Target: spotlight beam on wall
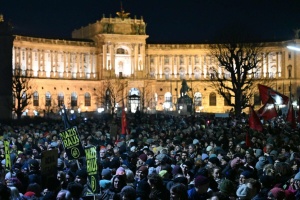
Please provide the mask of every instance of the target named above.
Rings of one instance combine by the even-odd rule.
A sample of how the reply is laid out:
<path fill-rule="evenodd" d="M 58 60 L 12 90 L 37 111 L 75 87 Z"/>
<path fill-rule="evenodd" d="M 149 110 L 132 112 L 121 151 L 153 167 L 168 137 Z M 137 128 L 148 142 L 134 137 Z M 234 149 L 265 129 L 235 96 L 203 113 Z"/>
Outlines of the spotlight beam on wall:
<path fill-rule="evenodd" d="M 300 51 L 300 48 L 299 47 L 291 46 L 287 46 L 287 48 L 291 50 Z"/>

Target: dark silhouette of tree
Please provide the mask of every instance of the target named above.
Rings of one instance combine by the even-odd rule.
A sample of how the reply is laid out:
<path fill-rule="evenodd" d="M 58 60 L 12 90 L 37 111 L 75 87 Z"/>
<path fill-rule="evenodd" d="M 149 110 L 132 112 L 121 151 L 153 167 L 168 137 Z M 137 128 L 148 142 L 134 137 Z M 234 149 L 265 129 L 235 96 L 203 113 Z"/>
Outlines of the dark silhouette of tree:
<path fill-rule="evenodd" d="M 30 83 L 30 78 L 27 73 L 22 74 L 24 73 L 20 69 L 16 69 L 14 74 L 13 77 L 12 83 L 13 103 L 12 109 L 16 114 L 18 119 L 21 119 L 22 114 L 27 106 L 31 103 L 31 99 L 32 95 L 31 96 L 29 81 Z"/>
<path fill-rule="evenodd" d="M 260 78 L 261 63 L 263 44 L 261 43 L 243 43 L 227 42 L 229 43 L 217 44 L 213 44 L 209 45 L 211 54 L 219 63 L 221 67 L 211 67 L 209 70 L 209 75 L 212 81 L 212 86 L 226 101 L 228 106 L 234 107 L 235 113 L 238 117 L 244 108 L 248 106 L 253 95 L 253 91 L 256 86 L 255 82 L 257 82 Z M 235 101 L 231 101 L 231 97 L 233 97 Z"/>
<path fill-rule="evenodd" d="M 122 107 L 122 102 L 127 97 L 124 93 L 126 86 L 127 88 L 128 83 L 126 80 L 122 79 L 106 79 L 108 80 L 104 80 L 102 85 L 101 88 L 97 89 L 95 93 L 97 97 L 97 106 L 104 106 L 105 110 L 110 110 L 113 115 L 115 106 L 118 102 Z"/>

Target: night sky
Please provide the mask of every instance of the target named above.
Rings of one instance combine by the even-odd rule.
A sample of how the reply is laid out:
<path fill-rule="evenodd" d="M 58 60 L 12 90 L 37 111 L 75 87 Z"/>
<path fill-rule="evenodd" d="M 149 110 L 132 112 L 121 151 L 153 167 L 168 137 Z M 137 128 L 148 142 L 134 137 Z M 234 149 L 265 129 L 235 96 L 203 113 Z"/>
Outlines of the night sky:
<path fill-rule="evenodd" d="M 300 0 L 189 0 L 122 0 L 123 6 L 126 12 L 130 12 L 132 18 L 136 15 L 139 19 L 142 15 L 147 25 L 146 33 L 150 36 L 147 40 L 148 43 L 194 43 L 213 42 L 224 30 L 228 30 L 228 27 L 240 27 L 250 33 L 249 38 L 256 40 L 268 41 L 285 40 L 293 39 L 294 35 L 293 29 L 300 28 Z M 104 13 L 107 18 L 110 14 L 114 17 L 116 12 L 120 10 L 120 0 L 0 0 L 0 11 L 4 16 L 5 20 L 9 20 L 13 23 L 15 33 L 30 36 L 67 39 L 71 37 L 72 30 L 95 22 L 101 18 Z"/>

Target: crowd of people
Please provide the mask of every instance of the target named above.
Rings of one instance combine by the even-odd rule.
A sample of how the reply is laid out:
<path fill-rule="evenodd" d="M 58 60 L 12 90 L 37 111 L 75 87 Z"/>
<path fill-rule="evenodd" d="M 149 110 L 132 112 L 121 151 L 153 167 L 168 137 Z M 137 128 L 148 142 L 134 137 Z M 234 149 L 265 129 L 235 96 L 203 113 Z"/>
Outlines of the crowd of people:
<path fill-rule="evenodd" d="M 300 199 L 300 139 L 298 129 L 293 129 L 282 120 L 275 120 L 264 124 L 264 130 L 260 132 L 249 129 L 247 116 L 223 118 L 217 118 L 206 115 L 193 116 L 151 115 L 142 114 L 137 118 L 128 119 L 128 134 L 120 134 L 121 126 L 120 119 L 106 120 L 90 120 L 76 122 L 81 142 L 83 147 L 96 146 L 98 172 L 97 191 L 93 193 L 87 170 L 87 166 L 85 156 L 73 161 L 69 159 L 59 136 L 60 132 L 65 130 L 63 123 L 49 121 L 25 125 L 1 124 L 1 139 L 0 143 L 1 169 L 0 199 L 91 199 L 114 200 L 195 200 L 210 199 L 214 200 L 233 199 L 257 200 L 264 199 Z M 57 176 L 46 183 L 41 175 L 41 152 L 57 148 L 58 155 L 57 166 Z M 4 140 L 8 140 L 10 144 L 10 158 L 12 166 L 10 170 L 6 170 Z M 113 123 L 117 123 L 117 134 L 113 133 L 111 127 Z"/>

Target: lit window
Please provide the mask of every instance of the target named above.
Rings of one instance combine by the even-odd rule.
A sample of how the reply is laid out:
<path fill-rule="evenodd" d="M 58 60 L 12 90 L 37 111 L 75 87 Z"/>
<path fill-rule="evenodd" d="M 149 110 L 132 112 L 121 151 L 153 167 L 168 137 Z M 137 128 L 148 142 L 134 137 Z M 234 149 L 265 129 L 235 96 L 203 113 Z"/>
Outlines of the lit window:
<path fill-rule="evenodd" d="M 77 105 L 77 94 L 74 92 L 72 92 L 71 95 L 71 107 L 76 107 Z"/>
<path fill-rule="evenodd" d="M 37 91 L 35 93 L 34 91 L 33 98 L 33 106 L 39 106 L 39 95 Z"/>
<path fill-rule="evenodd" d="M 85 106 L 91 106 L 91 97 L 89 93 L 85 93 L 85 94 L 84 98 L 85 97 L 84 103 L 85 101 Z"/>
<path fill-rule="evenodd" d="M 61 106 L 63 106 L 64 102 L 64 94 L 63 93 L 59 93 L 58 96 L 58 104 L 59 108 Z"/>
<path fill-rule="evenodd" d="M 51 95 L 48 91 L 45 95 L 45 106 L 51 106 Z"/>

